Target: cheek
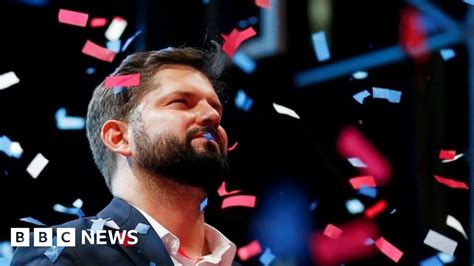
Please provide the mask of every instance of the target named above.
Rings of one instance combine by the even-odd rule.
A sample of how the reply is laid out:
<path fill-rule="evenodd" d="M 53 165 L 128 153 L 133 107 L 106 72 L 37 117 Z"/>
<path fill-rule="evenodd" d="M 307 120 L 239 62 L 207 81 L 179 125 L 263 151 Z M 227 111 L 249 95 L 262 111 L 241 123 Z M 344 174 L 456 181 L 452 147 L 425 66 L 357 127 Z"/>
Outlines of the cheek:
<path fill-rule="evenodd" d="M 218 133 L 220 138 L 222 142 L 223 148 L 224 146 L 225 150 L 227 150 L 228 144 L 228 139 L 227 134 L 223 127 L 221 126 L 219 126 L 218 129 Z"/>

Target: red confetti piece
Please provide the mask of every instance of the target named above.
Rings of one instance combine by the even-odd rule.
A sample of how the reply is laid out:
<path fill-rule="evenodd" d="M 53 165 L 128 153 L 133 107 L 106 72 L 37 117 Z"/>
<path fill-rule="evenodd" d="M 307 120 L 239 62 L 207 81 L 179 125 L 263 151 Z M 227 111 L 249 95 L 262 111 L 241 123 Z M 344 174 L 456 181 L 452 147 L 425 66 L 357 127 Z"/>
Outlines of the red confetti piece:
<path fill-rule="evenodd" d="M 256 7 L 257 6 L 264 8 L 269 9 L 270 9 L 270 4 L 269 0 L 255 0 Z"/>
<path fill-rule="evenodd" d="M 90 22 L 90 27 L 96 28 L 105 26 L 106 25 L 108 21 L 107 18 L 103 18 L 97 17 L 99 18 L 93 18 Z"/>
<path fill-rule="evenodd" d="M 403 255 L 403 252 L 401 251 L 386 240 L 382 237 L 380 237 L 375 243 L 375 244 L 379 249 L 380 251 L 386 255 L 395 262 L 398 262 Z"/>
<path fill-rule="evenodd" d="M 236 194 L 242 191 L 240 190 L 235 190 L 228 192 L 226 189 L 226 185 L 225 181 L 224 181 L 219 188 L 217 192 L 218 192 L 218 193 L 221 197 L 224 196 L 229 195 Z"/>
<path fill-rule="evenodd" d="M 456 151 L 454 150 L 445 150 L 441 149 L 439 155 L 439 159 L 443 159 L 447 160 L 454 159 L 454 158 L 456 155 Z"/>
<path fill-rule="evenodd" d="M 230 57 L 232 57 L 242 42 L 256 35 L 256 34 L 255 30 L 251 27 L 248 28 L 242 31 L 238 31 L 235 27 L 229 35 L 221 34 L 221 35 L 224 39 L 224 43 L 222 48 L 226 54 Z"/>
<path fill-rule="evenodd" d="M 412 8 L 406 8 L 402 10 L 401 21 L 401 32 L 400 41 L 401 45 L 411 57 L 418 63 L 425 63 L 429 57 L 428 48 L 426 38 L 426 33 L 424 27 L 423 19 L 420 13 L 416 9 Z"/>
<path fill-rule="evenodd" d="M 255 196 L 244 195 L 241 195 L 237 196 L 232 196 L 227 198 L 223 200 L 222 204 L 222 208 L 241 206 L 246 207 L 251 207 L 251 208 L 255 207 L 256 200 Z"/>
<path fill-rule="evenodd" d="M 86 27 L 88 18 L 89 15 L 85 13 L 73 11 L 71 10 L 61 9 L 59 10 L 58 19 L 60 23 L 61 23 L 73 25 L 82 27 Z"/>
<path fill-rule="evenodd" d="M 340 134 L 337 143 L 337 149 L 345 158 L 356 157 L 363 161 L 368 167 L 358 169 L 365 174 L 372 175 L 376 180 L 378 185 L 386 185 L 389 181 L 391 173 L 391 165 L 375 147 L 354 127 L 349 126 L 343 129 Z"/>
<path fill-rule="evenodd" d="M 331 224 L 328 224 L 324 230 L 323 235 L 327 236 L 333 239 L 335 239 L 339 238 L 343 231 L 339 228 Z"/>
<path fill-rule="evenodd" d="M 377 186 L 373 176 L 361 176 L 359 177 L 355 177 L 350 179 L 349 181 L 353 188 L 356 190 L 360 189 L 362 187 L 375 187 Z"/>
<path fill-rule="evenodd" d="M 112 62 L 116 54 L 116 53 L 98 45 L 88 40 L 87 40 L 82 50 L 82 53 L 96 58 L 107 62 Z"/>
<path fill-rule="evenodd" d="M 315 233 L 311 236 L 310 247 L 314 260 L 318 262 L 318 265 L 338 265 L 352 261 L 372 256 L 377 250 L 374 245 L 367 245 L 366 242 L 369 239 L 375 239 L 379 237 L 379 230 L 376 224 L 372 220 L 361 219 L 337 226 L 344 232 L 338 239 L 329 238 L 321 233 L 322 232 Z"/>
<path fill-rule="evenodd" d="M 127 87 L 136 86 L 140 85 L 140 75 L 138 72 L 137 74 L 133 74 L 117 76 L 112 76 L 106 77 L 105 84 L 105 88 L 120 87 Z"/>
<path fill-rule="evenodd" d="M 452 179 L 440 177 L 441 176 L 434 175 L 434 178 L 440 183 L 452 188 L 456 188 L 465 189 L 469 190 L 469 189 L 468 185 L 464 182 L 458 181 Z"/>
<path fill-rule="evenodd" d="M 258 241 L 256 240 L 255 240 L 250 243 L 246 245 L 239 248 L 237 252 L 239 256 L 242 261 L 245 261 L 257 255 L 262 252 L 262 249 Z"/>
<path fill-rule="evenodd" d="M 236 142 L 230 147 L 228 149 L 229 152 L 235 150 L 236 146 L 237 147 L 239 143 L 238 141 Z"/>
<path fill-rule="evenodd" d="M 387 204 L 385 200 L 380 200 L 372 206 L 366 209 L 365 213 L 363 214 L 368 218 L 373 218 L 382 212 L 387 208 Z"/>

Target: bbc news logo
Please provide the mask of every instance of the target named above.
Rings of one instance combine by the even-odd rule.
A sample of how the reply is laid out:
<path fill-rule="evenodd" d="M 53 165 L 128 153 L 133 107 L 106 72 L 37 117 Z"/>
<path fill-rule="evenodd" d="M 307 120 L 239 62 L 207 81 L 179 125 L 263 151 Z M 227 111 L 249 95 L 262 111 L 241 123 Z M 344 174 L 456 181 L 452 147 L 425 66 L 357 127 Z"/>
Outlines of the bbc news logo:
<path fill-rule="evenodd" d="M 134 245 L 138 242 L 137 231 L 135 230 L 93 230 L 95 231 L 87 230 L 81 230 L 81 235 L 80 244 L 85 245 L 85 244 L 100 245 L 114 244 L 127 245 Z M 11 247 L 28 247 L 31 245 L 35 247 L 53 247 L 53 228 L 33 228 L 33 243 L 30 243 L 30 228 L 11 228 Z M 76 246 L 76 228 L 56 228 L 56 242 L 54 245 L 58 247 L 72 247 Z"/>

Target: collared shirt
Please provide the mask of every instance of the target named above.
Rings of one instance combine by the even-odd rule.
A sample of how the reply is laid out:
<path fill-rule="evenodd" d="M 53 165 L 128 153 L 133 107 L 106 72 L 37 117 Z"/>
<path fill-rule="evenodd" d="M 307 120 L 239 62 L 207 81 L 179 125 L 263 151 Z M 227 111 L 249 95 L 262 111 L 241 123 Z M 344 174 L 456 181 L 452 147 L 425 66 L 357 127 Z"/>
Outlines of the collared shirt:
<path fill-rule="evenodd" d="M 228 266 L 232 264 L 236 251 L 236 246 L 220 232 L 215 228 L 205 223 L 205 240 L 211 253 L 202 257 L 195 259 L 186 256 L 180 247 L 180 240 L 172 233 L 147 213 L 136 206 L 132 205 L 134 207 L 139 211 L 140 211 L 150 224 L 161 239 L 175 266 Z"/>

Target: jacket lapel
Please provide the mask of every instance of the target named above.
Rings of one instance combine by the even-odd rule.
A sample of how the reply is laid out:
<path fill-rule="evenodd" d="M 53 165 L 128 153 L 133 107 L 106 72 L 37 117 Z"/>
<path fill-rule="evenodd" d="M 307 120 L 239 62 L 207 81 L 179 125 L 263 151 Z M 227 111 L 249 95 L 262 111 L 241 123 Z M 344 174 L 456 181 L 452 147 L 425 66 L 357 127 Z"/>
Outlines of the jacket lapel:
<path fill-rule="evenodd" d="M 97 216 L 104 219 L 109 218 L 115 221 L 121 230 L 134 230 L 137 224 L 141 223 L 150 226 L 147 234 L 137 234 L 138 238 L 137 244 L 130 246 L 117 245 L 134 261 L 135 265 L 151 265 L 151 261 L 157 265 L 167 265 L 172 266 L 173 264 L 169 255 L 160 238 L 143 215 L 139 211 L 123 200 L 118 198 L 114 198 L 109 205 L 99 212 Z"/>

